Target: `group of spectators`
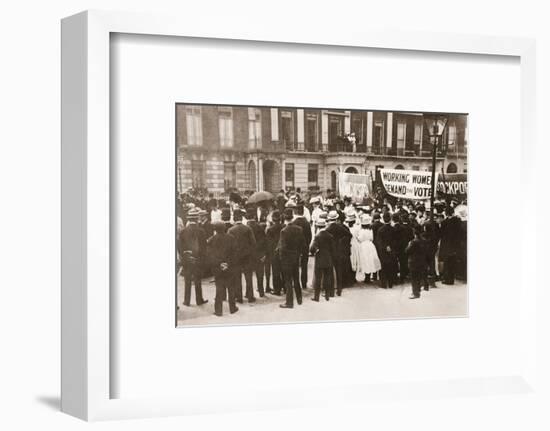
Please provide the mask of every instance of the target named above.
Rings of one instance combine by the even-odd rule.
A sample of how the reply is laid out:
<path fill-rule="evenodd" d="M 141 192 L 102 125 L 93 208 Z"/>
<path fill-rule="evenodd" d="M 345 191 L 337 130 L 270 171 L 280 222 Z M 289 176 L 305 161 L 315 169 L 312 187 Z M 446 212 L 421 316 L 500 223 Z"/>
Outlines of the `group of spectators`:
<path fill-rule="evenodd" d="M 421 298 L 421 291 L 437 287 L 437 280 L 452 286 L 457 278 L 466 279 L 467 202 L 450 199 L 436 202 L 433 209 L 426 206 L 429 202 L 393 200 L 389 197 L 368 199 L 358 203 L 347 197 L 340 198 L 335 192 L 305 194 L 281 190 L 275 197 L 258 203 L 248 203 L 249 194 L 233 192 L 223 199 L 185 194 L 178 198 L 178 270 L 184 278 L 184 306 L 191 306 L 191 288 L 194 283 L 197 306 L 209 302 L 203 298 L 201 281 L 205 276 L 214 275 L 216 287 L 214 314 L 221 316 L 223 312 L 223 301 L 227 300 L 231 314 L 238 311 L 237 303 L 256 302 L 253 281 L 255 277 L 257 294 L 262 297 L 267 294 L 285 297 L 282 308 L 291 308 L 302 303 L 302 289 L 314 288 L 312 300 L 319 301 L 323 292 L 326 300 L 341 294 L 344 288 L 363 283 L 386 289 L 401 283 L 411 283 L 411 299 Z M 313 273 L 309 274 L 309 258 L 314 258 Z"/>

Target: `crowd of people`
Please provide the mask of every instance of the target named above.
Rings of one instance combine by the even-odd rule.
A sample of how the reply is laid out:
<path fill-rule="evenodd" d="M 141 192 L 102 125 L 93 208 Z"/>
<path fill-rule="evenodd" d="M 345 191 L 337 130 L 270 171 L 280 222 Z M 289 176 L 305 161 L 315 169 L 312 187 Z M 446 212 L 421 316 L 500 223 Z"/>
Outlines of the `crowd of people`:
<path fill-rule="evenodd" d="M 251 193 L 240 194 L 234 191 L 224 199 L 188 193 L 178 196 L 178 225 L 177 229 L 178 273 L 184 277 L 184 306 L 191 306 L 192 287 L 194 283 L 196 304 L 200 306 L 208 302 L 203 296 L 201 283 L 204 277 L 213 275 L 216 288 L 214 315 L 223 315 L 223 302 L 228 301 L 230 313 L 238 312 L 238 304 L 257 301 L 252 282 L 255 276 L 257 293 L 261 298 L 267 294 L 285 297 L 279 307 L 290 308 L 302 304 L 302 290 L 313 287 L 313 301 L 319 302 L 322 294 L 327 301 L 351 285 L 363 284 L 388 289 L 403 283 L 411 283 L 411 299 L 421 298 L 421 291 L 437 287 L 437 281 L 452 285 L 457 277 L 466 279 L 467 202 L 450 199 L 436 201 L 433 208 L 429 208 L 429 202 L 393 200 L 388 196 L 355 202 L 349 197 L 340 198 L 334 192 L 302 194 L 299 190 L 285 193 L 282 189 L 276 197 L 254 203 L 247 202 Z M 314 259 L 313 274 L 308 273 L 309 259 Z"/>

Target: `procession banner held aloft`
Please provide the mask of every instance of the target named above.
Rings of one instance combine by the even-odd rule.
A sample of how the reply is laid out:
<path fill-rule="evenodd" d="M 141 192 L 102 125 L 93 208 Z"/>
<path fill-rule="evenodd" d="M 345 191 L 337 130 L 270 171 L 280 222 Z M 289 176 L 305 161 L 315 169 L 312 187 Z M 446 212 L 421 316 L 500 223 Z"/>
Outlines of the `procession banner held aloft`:
<path fill-rule="evenodd" d="M 466 199 L 468 190 L 467 174 L 441 174 L 437 183 L 437 193 L 447 197 L 452 197 L 460 199 Z"/>
<path fill-rule="evenodd" d="M 340 173 L 339 176 L 339 192 L 340 196 L 346 196 L 351 197 L 353 201 L 361 203 L 363 199 L 369 196 L 369 185 L 371 181 L 369 176 L 360 174 Z"/>
<path fill-rule="evenodd" d="M 430 198 L 432 185 L 431 178 L 431 172 L 427 172 L 411 170 L 380 169 L 380 177 L 386 192 L 390 195 L 400 199 L 419 200 L 425 200 Z M 438 174 L 436 172 L 435 180 L 437 185 Z"/>

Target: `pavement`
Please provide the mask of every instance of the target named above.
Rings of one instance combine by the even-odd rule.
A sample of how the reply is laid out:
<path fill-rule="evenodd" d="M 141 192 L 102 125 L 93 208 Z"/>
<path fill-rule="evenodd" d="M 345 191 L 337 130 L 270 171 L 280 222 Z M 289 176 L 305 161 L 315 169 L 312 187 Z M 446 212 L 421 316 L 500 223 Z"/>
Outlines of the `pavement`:
<path fill-rule="evenodd" d="M 228 325 L 279 323 L 322 321 L 332 321 L 450 317 L 465 317 L 468 313 L 468 305 L 467 284 L 459 281 L 450 286 L 437 282 L 437 288 L 422 292 L 420 298 L 411 300 L 411 286 L 410 282 L 395 286 L 391 289 L 383 289 L 378 287 L 379 282 L 357 283 L 351 287 L 343 289 L 341 297 L 336 296 L 327 301 L 321 296 L 320 302 L 312 302 L 313 288 L 303 290 L 303 303 L 299 306 L 295 300 L 293 309 L 283 309 L 278 306 L 285 301 L 284 296 L 267 295 L 261 299 L 257 293 L 255 276 L 253 276 L 256 302 L 249 304 L 245 297 L 244 304 L 237 304 L 239 311 L 231 315 L 226 300 L 223 305 L 223 316 L 219 317 L 214 315 L 215 286 L 213 277 L 204 278 L 202 283 L 203 295 L 209 302 L 200 306 L 195 305 L 194 286 L 192 290 L 191 307 L 183 306 L 184 278 L 178 275 L 178 326 Z M 310 269 L 309 274 L 313 274 L 313 259 L 310 259 Z M 243 293 L 245 284 L 243 279 Z"/>

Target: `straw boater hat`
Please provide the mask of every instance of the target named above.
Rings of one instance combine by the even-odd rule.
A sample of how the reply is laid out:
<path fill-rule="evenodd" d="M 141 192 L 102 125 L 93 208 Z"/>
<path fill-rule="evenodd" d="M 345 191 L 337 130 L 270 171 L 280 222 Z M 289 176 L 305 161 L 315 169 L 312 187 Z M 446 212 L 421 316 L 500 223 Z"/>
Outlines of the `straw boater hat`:
<path fill-rule="evenodd" d="M 354 222 L 356 219 L 356 215 L 353 213 L 347 213 L 346 216 L 345 221 L 348 222 Z"/>
<path fill-rule="evenodd" d="M 328 213 L 327 220 L 330 221 L 334 221 L 338 219 L 338 212 L 333 210 Z"/>
<path fill-rule="evenodd" d="M 327 223 L 325 218 L 318 218 L 315 223 L 316 227 L 318 227 L 323 228 L 321 227 L 326 227 Z"/>

